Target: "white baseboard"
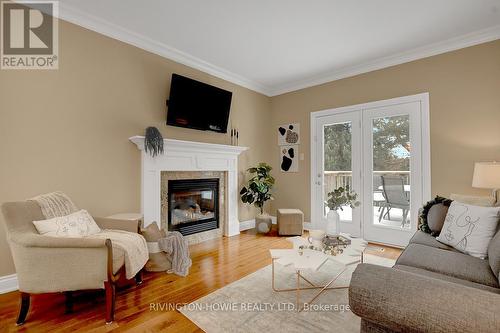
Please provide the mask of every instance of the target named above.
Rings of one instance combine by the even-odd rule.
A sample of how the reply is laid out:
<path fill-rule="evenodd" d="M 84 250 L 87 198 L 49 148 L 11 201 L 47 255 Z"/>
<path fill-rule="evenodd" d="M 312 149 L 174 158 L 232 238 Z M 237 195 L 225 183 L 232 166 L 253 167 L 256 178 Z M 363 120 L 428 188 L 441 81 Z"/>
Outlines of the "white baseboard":
<path fill-rule="evenodd" d="M 255 228 L 255 219 L 249 219 L 251 220 L 247 220 L 240 222 L 240 232 L 243 231 Z"/>
<path fill-rule="evenodd" d="M 17 290 L 18 290 L 18 286 L 17 275 L 15 274 L 10 274 L 12 275 L 1 276 L 0 279 L 0 294 L 11 292 Z"/>
<path fill-rule="evenodd" d="M 247 220 L 240 222 L 240 231 L 243 231 L 255 228 L 255 219 L 249 219 L 251 220 Z M 304 230 L 309 230 L 312 228 L 312 224 L 309 222 L 304 222 Z M 272 222 L 273 224 L 277 224 L 277 220 L 275 216 L 271 216 Z"/>

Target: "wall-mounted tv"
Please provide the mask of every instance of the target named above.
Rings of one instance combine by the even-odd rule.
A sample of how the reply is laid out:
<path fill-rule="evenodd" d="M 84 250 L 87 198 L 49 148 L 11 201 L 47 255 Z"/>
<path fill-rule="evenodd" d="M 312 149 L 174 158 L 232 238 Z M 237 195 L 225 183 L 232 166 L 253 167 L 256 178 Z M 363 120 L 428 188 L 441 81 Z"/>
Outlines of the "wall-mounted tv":
<path fill-rule="evenodd" d="M 226 133 L 231 104 L 232 92 L 227 91 L 177 74 L 172 74 L 170 94 L 169 99 L 167 102 L 168 107 L 167 116 L 167 125 L 190 128 L 200 130 L 208 130 L 217 132 Z"/>

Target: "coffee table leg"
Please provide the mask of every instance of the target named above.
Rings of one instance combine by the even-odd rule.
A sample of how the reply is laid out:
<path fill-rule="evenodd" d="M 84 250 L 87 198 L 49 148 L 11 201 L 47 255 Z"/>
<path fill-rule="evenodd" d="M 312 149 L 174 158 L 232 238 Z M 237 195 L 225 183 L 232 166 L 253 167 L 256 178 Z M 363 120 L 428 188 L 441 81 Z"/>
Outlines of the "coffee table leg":
<path fill-rule="evenodd" d="M 300 271 L 297 271 L 296 273 L 297 277 L 296 282 L 297 283 L 296 288 L 296 307 L 298 312 L 302 311 L 300 309 L 299 301 L 300 303 Z"/>
<path fill-rule="evenodd" d="M 330 285 L 336 281 L 347 269 L 347 267 L 346 267 L 339 273 L 330 281 L 324 286 L 322 288 L 310 301 L 305 303 L 306 304 L 312 304 L 312 302 L 316 300 L 325 290 L 334 289 L 344 289 L 349 287 L 336 287 L 330 288 Z"/>

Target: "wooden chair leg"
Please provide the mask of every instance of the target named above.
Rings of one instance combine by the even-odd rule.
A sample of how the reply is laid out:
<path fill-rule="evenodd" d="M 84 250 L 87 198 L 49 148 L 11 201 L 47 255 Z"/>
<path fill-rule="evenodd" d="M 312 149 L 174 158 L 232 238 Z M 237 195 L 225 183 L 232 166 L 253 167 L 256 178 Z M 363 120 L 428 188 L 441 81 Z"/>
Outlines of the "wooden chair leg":
<path fill-rule="evenodd" d="M 73 312 L 73 293 L 70 291 L 66 291 L 68 292 L 64 292 L 65 296 L 65 313 L 68 314 Z"/>
<path fill-rule="evenodd" d="M 142 268 L 135 276 L 136 285 L 139 285 L 143 283 L 142 272 Z"/>
<path fill-rule="evenodd" d="M 116 292 L 114 283 L 112 282 L 106 281 L 105 283 L 106 305 L 106 324 L 110 324 L 114 321 L 115 299 Z"/>
<path fill-rule="evenodd" d="M 17 320 L 15 324 L 19 326 L 24 324 L 29 310 L 30 304 L 30 295 L 27 293 L 21 292 L 21 302 L 19 315 Z"/>

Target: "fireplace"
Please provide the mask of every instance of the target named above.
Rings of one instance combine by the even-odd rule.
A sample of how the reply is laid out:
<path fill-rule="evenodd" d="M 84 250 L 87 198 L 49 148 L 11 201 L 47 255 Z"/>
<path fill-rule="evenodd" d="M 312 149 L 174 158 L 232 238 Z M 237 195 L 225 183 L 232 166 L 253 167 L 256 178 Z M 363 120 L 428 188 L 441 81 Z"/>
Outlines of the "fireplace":
<path fill-rule="evenodd" d="M 211 178 L 209 179 L 190 179 L 168 180 L 168 231 L 178 231 L 184 235 L 189 235 L 219 228 L 219 178 Z"/>

